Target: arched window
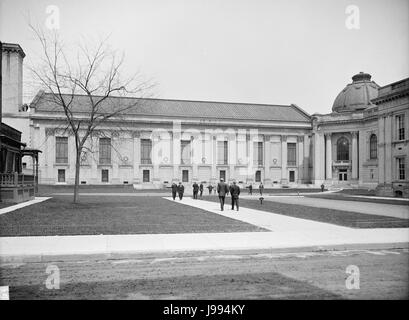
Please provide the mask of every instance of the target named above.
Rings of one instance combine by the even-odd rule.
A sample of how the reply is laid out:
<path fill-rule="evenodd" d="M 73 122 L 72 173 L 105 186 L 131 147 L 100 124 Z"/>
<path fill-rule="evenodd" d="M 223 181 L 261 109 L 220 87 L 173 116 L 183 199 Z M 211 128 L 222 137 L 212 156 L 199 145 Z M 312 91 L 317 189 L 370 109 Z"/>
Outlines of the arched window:
<path fill-rule="evenodd" d="M 370 137 L 370 159 L 377 159 L 377 136 L 374 134 L 373 133 Z"/>
<path fill-rule="evenodd" d="M 337 160 L 349 160 L 349 144 L 348 140 L 344 137 L 342 137 L 338 139 L 337 144 Z"/>

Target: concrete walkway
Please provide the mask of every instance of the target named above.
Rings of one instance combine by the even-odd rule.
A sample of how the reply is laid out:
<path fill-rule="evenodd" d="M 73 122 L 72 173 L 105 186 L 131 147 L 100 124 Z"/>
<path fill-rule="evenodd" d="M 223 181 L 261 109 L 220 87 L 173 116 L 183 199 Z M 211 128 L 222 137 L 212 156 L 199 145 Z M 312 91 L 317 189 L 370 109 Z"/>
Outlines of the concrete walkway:
<path fill-rule="evenodd" d="M 300 196 L 287 197 L 269 196 L 264 196 L 264 201 L 272 201 L 282 203 L 306 206 L 339 210 L 369 214 L 393 217 L 404 219 L 409 219 L 409 206 L 401 205 L 393 205 L 378 203 L 364 202 L 343 200 L 342 198 L 336 200 L 332 199 L 315 198 L 311 198 Z M 260 196 L 248 196 L 246 195 L 241 198 L 257 200 Z"/>
<path fill-rule="evenodd" d="M 397 244 L 406 246 L 409 242 L 409 228 L 383 229 L 355 229 L 275 214 L 251 209 L 241 208 L 239 212 L 228 210 L 228 204 L 225 211 L 221 212 L 217 203 L 189 198 L 184 198 L 179 204 L 200 208 L 218 214 L 262 227 L 272 231 L 266 232 L 220 233 L 159 234 L 131 235 L 64 236 L 42 237 L 6 237 L 0 238 L 0 261 L 41 261 L 46 256 L 53 256 L 55 260 L 62 256 L 73 255 L 102 255 L 102 257 L 113 257 L 123 254 L 183 251 L 277 249 L 316 247 L 330 249 L 335 247 L 346 249 L 359 245 L 389 244 L 391 248 Z"/>
<path fill-rule="evenodd" d="M 35 197 L 35 199 L 27 201 L 13 205 L 0 209 L 0 215 L 3 214 L 25 207 L 38 203 L 42 202 L 46 200 L 50 199 L 50 197 Z"/>

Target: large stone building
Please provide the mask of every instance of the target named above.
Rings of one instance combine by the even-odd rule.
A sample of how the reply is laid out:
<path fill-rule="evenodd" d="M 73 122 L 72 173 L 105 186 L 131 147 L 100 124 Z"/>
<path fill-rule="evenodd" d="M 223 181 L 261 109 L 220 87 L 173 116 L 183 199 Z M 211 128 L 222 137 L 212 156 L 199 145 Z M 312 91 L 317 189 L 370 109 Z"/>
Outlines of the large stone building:
<path fill-rule="evenodd" d="M 369 74 L 362 72 L 352 77 L 352 82 L 345 87 L 336 98 L 330 114 L 315 114 L 311 116 L 296 105 L 266 105 L 258 104 L 154 99 L 112 98 L 109 103 L 122 104 L 138 102 L 138 106 L 127 113 L 125 117 L 113 118 L 98 129 L 88 142 L 87 147 L 81 158 L 81 170 L 80 181 L 84 184 L 133 184 L 139 188 L 161 187 L 174 181 L 214 183 L 223 177 L 228 181 L 235 180 L 243 184 L 263 182 L 268 187 L 275 187 L 306 184 L 373 188 L 383 195 L 408 196 L 408 174 L 409 78 L 381 87 L 372 80 Z M 44 151 L 39 160 L 39 183 L 52 184 L 70 184 L 74 182 L 75 163 L 74 138 L 65 128 L 65 117 L 63 111 L 53 104 L 51 94 L 40 91 L 30 105 L 28 127 L 20 129 L 26 133 L 28 146 Z M 87 96 L 76 95 L 73 102 L 74 112 L 79 118 L 86 117 Z M 25 118 L 24 108 L 19 103 L 14 113 L 21 116 L 8 117 L 12 119 Z M 15 58 L 18 62 L 15 72 L 20 73 L 22 60 Z"/>

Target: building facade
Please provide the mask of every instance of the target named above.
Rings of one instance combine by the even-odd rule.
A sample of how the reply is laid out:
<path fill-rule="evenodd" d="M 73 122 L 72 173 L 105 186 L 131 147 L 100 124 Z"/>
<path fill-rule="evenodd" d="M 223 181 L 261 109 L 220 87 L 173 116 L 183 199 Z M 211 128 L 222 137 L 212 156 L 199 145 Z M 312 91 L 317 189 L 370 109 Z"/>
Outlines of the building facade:
<path fill-rule="evenodd" d="M 245 184 L 262 182 L 267 187 L 310 185 L 324 185 L 338 187 L 362 187 L 376 190 L 381 195 L 408 197 L 408 176 L 409 78 L 381 87 L 371 79 L 371 75 L 362 72 L 352 76 L 352 81 L 335 98 L 331 113 L 310 115 L 294 104 L 286 105 L 272 105 L 202 101 L 124 98 L 114 97 L 109 102 L 119 105 L 137 101 L 137 107 L 131 110 L 123 117 L 113 118 L 101 126 L 89 139 L 82 155 L 80 180 L 82 184 L 132 184 L 137 188 L 158 188 L 176 181 L 216 183 L 220 178 Z M 45 184 L 73 184 L 75 175 L 75 145 L 73 135 L 66 129 L 64 111 L 52 103 L 52 94 L 40 91 L 30 105 L 27 112 L 18 97 L 15 104 L 10 104 L 6 111 L 5 122 L 16 125 L 23 132 L 22 139 L 31 148 L 44 151 L 39 157 L 39 182 Z M 16 48 L 8 52 L 10 64 L 5 68 L 19 82 L 24 55 Z M 80 118 L 86 119 L 87 103 L 85 96 L 75 95 L 73 112 Z M 14 95 L 21 95 L 18 82 L 14 87 Z"/>

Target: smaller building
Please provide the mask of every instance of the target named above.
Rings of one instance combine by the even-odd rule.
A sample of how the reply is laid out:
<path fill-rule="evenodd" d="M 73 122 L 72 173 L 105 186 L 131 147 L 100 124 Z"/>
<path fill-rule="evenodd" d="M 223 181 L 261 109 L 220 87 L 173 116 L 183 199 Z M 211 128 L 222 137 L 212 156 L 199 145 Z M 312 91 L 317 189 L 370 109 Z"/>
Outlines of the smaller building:
<path fill-rule="evenodd" d="M 371 101 L 377 106 L 378 118 L 378 134 L 379 138 L 378 145 L 378 151 L 379 183 L 377 189 L 378 195 L 405 197 L 409 197 L 409 178 L 407 172 L 409 165 L 409 135 L 406 128 L 409 128 L 409 78 L 379 88 L 379 96 Z"/>

